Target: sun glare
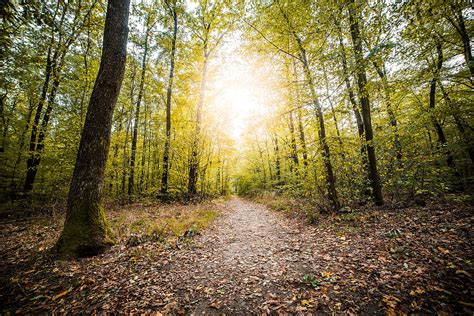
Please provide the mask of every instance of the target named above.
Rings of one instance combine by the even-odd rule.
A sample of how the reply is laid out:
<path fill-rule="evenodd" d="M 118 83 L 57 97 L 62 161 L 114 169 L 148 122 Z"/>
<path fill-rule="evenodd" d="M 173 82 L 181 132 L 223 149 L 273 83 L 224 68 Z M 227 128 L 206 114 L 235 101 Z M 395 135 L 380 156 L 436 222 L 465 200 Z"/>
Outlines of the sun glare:
<path fill-rule="evenodd" d="M 237 142 L 241 141 L 244 132 L 248 126 L 261 116 L 269 102 L 268 98 L 269 86 L 268 78 L 265 74 L 265 66 L 256 61 L 239 52 L 240 50 L 235 46 L 235 41 L 230 44 L 226 54 L 219 59 L 219 70 L 212 79 L 211 85 L 213 90 L 212 107 L 216 109 L 224 109 L 226 117 L 230 119 L 230 124 L 225 127 L 225 131 Z"/>

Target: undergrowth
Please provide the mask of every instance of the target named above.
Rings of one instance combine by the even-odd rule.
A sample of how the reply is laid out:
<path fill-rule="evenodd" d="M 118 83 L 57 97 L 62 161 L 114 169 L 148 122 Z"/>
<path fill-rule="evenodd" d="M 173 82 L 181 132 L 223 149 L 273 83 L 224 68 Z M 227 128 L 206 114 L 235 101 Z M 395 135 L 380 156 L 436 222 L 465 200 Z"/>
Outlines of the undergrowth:
<path fill-rule="evenodd" d="M 144 206 L 137 205 L 120 211 L 113 212 L 110 217 L 110 222 L 115 236 L 120 240 L 124 240 L 129 244 L 133 246 L 146 241 L 152 241 L 163 242 L 170 238 L 191 237 L 207 227 L 220 213 L 217 207 L 210 204 L 195 206 L 186 206 L 182 205 L 176 206 L 169 205 L 157 208 L 148 208 Z"/>

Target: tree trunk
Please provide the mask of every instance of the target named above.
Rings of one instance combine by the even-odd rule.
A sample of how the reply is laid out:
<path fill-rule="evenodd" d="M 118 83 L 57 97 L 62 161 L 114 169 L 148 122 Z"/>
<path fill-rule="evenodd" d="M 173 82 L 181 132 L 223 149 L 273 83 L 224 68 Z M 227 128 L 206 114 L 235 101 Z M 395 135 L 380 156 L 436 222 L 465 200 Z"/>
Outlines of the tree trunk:
<path fill-rule="evenodd" d="M 322 155 L 323 160 L 326 171 L 326 180 L 328 193 L 328 197 L 331 202 L 333 207 L 337 211 L 341 207 L 337 195 L 334 173 L 332 167 L 330 150 L 327 142 L 325 126 L 323 112 L 316 93 L 313 80 L 306 55 L 306 52 L 299 37 L 293 31 L 293 35 L 298 45 L 300 51 L 300 55 L 304 70 L 307 82 L 309 86 L 315 109 L 317 119 L 319 123 L 319 127 L 318 131 L 320 144 L 323 150 Z"/>
<path fill-rule="evenodd" d="M 27 162 L 27 173 L 24 185 L 24 192 L 30 192 L 33 188 L 34 178 L 36 174 L 36 170 L 32 170 L 32 166 L 36 158 L 36 154 L 37 134 L 41 118 L 43 107 L 46 100 L 47 94 L 49 87 L 49 83 L 51 78 L 53 61 L 51 56 L 52 52 L 52 48 L 48 46 L 45 74 L 45 78 L 43 82 L 42 91 L 36 109 L 35 115 L 33 120 L 30 139 L 29 146 L 29 156 Z"/>
<path fill-rule="evenodd" d="M 202 110 L 204 102 L 205 92 L 207 77 L 208 57 L 209 57 L 207 49 L 207 41 L 204 45 L 204 58 L 201 83 L 199 100 L 196 115 L 196 129 L 192 146 L 192 151 L 190 159 L 188 179 L 188 195 L 194 195 L 197 193 L 196 186 L 198 178 L 199 160 L 199 156 L 198 149 L 200 137 L 201 125 L 201 120 Z"/>
<path fill-rule="evenodd" d="M 38 136 L 34 145 L 33 153 L 32 153 L 27 161 L 27 172 L 25 182 L 24 190 L 27 192 L 31 191 L 33 187 L 41 160 L 44 147 L 44 142 L 46 137 L 46 133 L 51 115 L 54 105 L 57 92 L 59 85 L 59 70 L 55 71 L 53 69 L 53 74 L 54 78 L 50 93 L 49 93 L 47 105 L 40 127 Z M 30 149 L 32 148 L 30 142 Z M 33 137 L 33 131 L 32 134 Z"/>
<path fill-rule="evenodd" d="M 271 184 L 273 180 L 273 173 L 271 161 L 269 148 L 268 147 L 268 140 L 269 139 L 265 138 L 265 143 L 266 157 L 267 163 L 269 170 L 269 175 Z"/>
<path fill-rule="evenodd" d="M 260 158 L 263 177 L 263 185 L 265 189 L 267 186 L 267 176 L 266 171 L 265 160 L 263 155 L 263 151 L 260 146 L 258 139 L 258 137 L 255 138 Z"/>
<path fill-rule="evenodd" d="M 454 107 L 450 98 L 441 81 L 438 81 L 441 90 L 444 98 L 446 102 L 453 112 L 453 117 L 457 128 L 464 141 L 466 148 L 468 154 L 472 163 L 474 163 L 474 149 L 472 145 L 472 142 L 469 135 L 466 129 L 470 126 L 466 126 L 466 124 L 459 115 L 458 111 L 460 111 L 458 107 Z"/>
<path fill-rule="evenodd" d="M 22 156 L 23 148 L 25 144 L 25 138 L 28 132 L 34 108 L 34 106 L 30 99 L 30 102 L 26 119 L 26 123 L 19 140 L 20 142 L 16 160 L 13 169 L 11 177 L 11 185 L 12 191 L 16 191 L 17 189 L 21 184 L 20 182 L 17 187 L 16 178 L 16 172 L 19 165 L 22 159 Z"/>
<path fill-rule="evenodd" d="M 396 157 L 400 168 L 402 165 L 402 148 L 401 143 L 399 137 L 398 127 L 398 123 L 394 112 L 393 112 L 389 85 L 387 77 L 384 63 L 382 63 L 382 66 L 379 66 L 377 62 L 373 61 L 374 68 L 375 68 L 382 82 L 385 98 L 387 111 L 389 118 L 390 124 L 393 130 L 394 136 L 394 145 L 396 149 Z"/>
<path fill-rule="evenodd" d="M 130 196 L 134 194 L 135 185 L 134 182 L 135 168 L 136 152 L 138 133 L 138 127 L 140 111 L 141 103 L 143 96 L 144 86 L 146 71 L 146 65 L 148 50 L 148 41 L 150 29 L 150 18 L 148 15 L 146 22 L 146 30 L 144 44 L 144 51 L 142 61 L 142 65 L 140 83 L 135 112 L 133 132 L 131 148 L 130 169 L 128 187 L 128 195 Z"/>
<path fill-rule="evenodd" d="M 144 102 L 145 109 L 144 107 L 144 115 L 145 115 L 144 119 L 143 140 L 142 146 L 141 165 L 141 173 L 140 177 L 139 186 L 140 194 L 143 190 L 144 181 L 145 175 L 145 164 L 146 160 L 147 142 L 147 136 L 148 116 L 148 110 L 146 100 Z"/>
<path fill-rule="evenodd" d="M 101 205 L 101 192 L 110 143 L 112 117 L 121 86 L 125 68 L 127 38 L 128 36 L 128 21 L 130 0 L 109 0 L 107 10 L 104 33 L 101 63 L 90 99 L 69 192 L 66 217 L 62 234 L 57 243 L 57 249 L 60 255 L 66 257 L 90 256 L 103 252 L 112 242 L 104 211 Z"/>
<path fill-rule="evenodd" d="M 455 28 L 461 38 L 463 46 L 463 53 L 466 64 L 470 72 L 471 79 L 474 79 L 474 62 L 471 49 L 470 38 L 469 34 L 466 28 L 465 22 L 461 8 L 457 9 L 452 4 L 452 8 L 455 14 L 457 19 L 457 23 L 452 19 L 448 17 L 448 19 Z"/>
<path fill-rule="evenodd" d="M 439 79 L 439 75 L 443 65 L 443 53 L 441 43 L 438 42 L 436 45 L 437 58 L 436 67 L 434 70 L 433 78 L 430 82 L 429 108 L 429 112 L 431 112 L 435 109 L 436 103 L 436 84 Z M 445 148 L 447 145 L 447 140 L 443 129 L 440 123 L 435 116 L 434 113 L 430 113 L 431 119 L 435 130 L 437 135 L 438 142 L 441 148 Z M 450 150 L 446 150 L 447 160 L 447 165 L 451 168 L 455 168 L 454 162 L 454 158 Z"/>
<path fill-rule="evenodd" d="M 376 205 L 383 205 L 382 187 L 377 167 L 377 163 L 374 144 L 373 143 L 373 132 L 372 128 L 369 98 L 367 87 L 367 81 L 365 67 L 365 62 L 363 58 L 362 43 L 360 36 L 358 17 L 355 12 L 356 9 L 354 0 L 351 0 L 349 6 L 350 31 L 353 44 L 359 94 L 359 98 L 361 103 L 362 117 L 364 125 L 365 138 L 367 143 L 367 154 L 369 166 L 369 177 L 373 198 Z"/>
<path fill-rule="evenodd" d="M 122 176 L 121 187 L 122 197 L 126 195 L 126 183 L 128 176 L 129 157 L 128 154 L 128 144 L 131 126 L 131 119 L 128 116 L 127 119 L 126 131 L 125 140 L 123 148 L 123 153 Z"/>
<path fill-rule="evenodd" d="M 297 84 L 296 91 L 296 101 L 298 106 L 297 109 L 297 119 L 298 131 L 300 143 L 302 150 L 303 162 L 305 177 L 307 173 L 308 161 L 308 154 L 307 150 L 305 133 L 304 128 L 302 117 L 302 111 L 301 106 L 302 108 L 300 97 L 300 88 Z M 295 59 L 294 66 L 294 76 L 297 82 L 299 82 L 299 77 L 297 69 L 297 64 Z"/>
<path fill-rule="evenodd" d="M 363 120 L 362 119 L 357 101 L 352 87 L 347 64 L 347 58 L 344 44 L 342 34 L 342 30 L 338 21 L 336 19 L 335 24 L 338 29 L 339 45 L 339 50 L 342 64 L 342 68 L 344 80 L 345 83 L 349 101 L 352 107 L 352 108 L 356 122 L 359 137 L 361 142 L 361 146 L 360 150 L 361 154 L 363 168 L 368 170 L 367 154 L 367 150 L 364 139 L 365 137 Z"/>
<path fill-rule="evenodd" d="M 298 168 L 299 162 L 297 149 L 297 145 L 296 141 L 294 124 L 293 117 L 293 113 L 291 110 L 289 113 L 289 126 L 291 146 L 291 158 L 297 170 Z"/>
<path fill-rule="evenodd" d="M 274 148 L 275 160 L 275 170 L 277 183 L 277 186 L 281 184 L 281 168 L 280 157 L 279 148 L 278 139 L 276 135 L 273 135 Z"/>
<path fill-rule="evenodd" d="M 48 49 L 45 76 L 42 88 L 42 91 L 35 116 L 31 134 L 29 156 L 27 162 L 27 172 L 24 187 L 24 192 L 30 192 L 33 187 L 44 147 L 44 142 L 52 110 L 54 106 L 56 94 L 60 83 L 59 79 L 66 55 L 68 50 L 77 38 L 80 31 L 78 19 L 81 15 L 79 6 L 73 21 L 74 26 L 67 40 L 62 41 L 63 33 L 58 35 L 59 40 L 56 47 L 54 47 L 54 53 L 52 53 L 56 28 L 52 28 L 50 47 L 49 45 Z M 67 18 L 66 15 L 70 3 L 65 1 L 59 24 L 57 27 L 60 33 Z M 49 92 L 47 106 L 42 120 L 40 132 L 37 136 L 39 122 L 48 90 L 51 77 L 53 80 L 52 86 Z M 57 14 L 60 2 L 58 2 L 54 16 Z M 86 15 L 86 20 L 90 13 L 90 10 Z"/>
<path fill-rule="evenodd" d="M 166 195 L 168 190 L 169 159 L 170 144 L 171 136 L 171 103 L 173 84 L 175 63 L 176 45 L 178 26 L 177 13 L 174 6 L 172 10 L 173 20 L 173 33 L 171 54 L 170 61 L 170 68 L 168 84 L 167 92 L 166 105 L 166 135 L 164 151 L 163 155 L 163 159 L 161 189 L 161 194 Z"/>
<path fill-rule="evenodd" d="M 117 161 L 119 147 L 119 143 L 117 142 L 116 141 L 113 151 L 112 161 L 113 175 L 110 188 L 112 193 L 114 183 L 115 183 L 116 189 L 116 194 L 118 198 L 119 194 L 119 173 Z M 122 131 L 123 127 L 123 121 L 125 110 L 125 104 L 122 104 L 121 110 L 119 111 L 120 114 L 119 124 L 116 132 L 119 136 Z"/>
<path fill-rule="evenodd" d="M 303 163 L 305 169 L 305 173 L 306 173 L 306 169 L 308 166 L 308 154 L 307 150 L 305 133 L 302 118 L 301 108 L 299 108 L 297 113 L 298 123 L 299 137 L 302 149 Z"/>

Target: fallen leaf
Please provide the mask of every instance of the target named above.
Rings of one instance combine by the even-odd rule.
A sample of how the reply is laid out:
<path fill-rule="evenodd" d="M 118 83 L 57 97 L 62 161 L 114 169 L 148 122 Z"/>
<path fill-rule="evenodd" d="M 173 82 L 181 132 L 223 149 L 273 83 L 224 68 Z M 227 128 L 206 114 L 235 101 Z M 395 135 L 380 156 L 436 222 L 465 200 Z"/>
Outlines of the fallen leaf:
<path fill-rule="evenodd" d="M 72 291 L 72 288 L 70 288 L 58 294 L 51 299 L 54 301 L 55 301 L 63 297 Z"/>
<path fill-rule="evenodd" d="M 456 274 L 462 274 L 466 275 L 466 276 L 471 278 L 472 276 L 470 273 L 464 270 L 456 270 Z"/>
<path fill-rule="evenodd" d="M 310 308 L 313 307 L 313 300 L 301 300 L 301 306 Z"/>
<path fill-rule="evenodd" d="M 383 298 L 383 300 L 386 304 L 387 305 L 392 308 L 396 308 L 396 307 L 400 301 L 400 299 L 394 296 L 390 295 L 384 295 Z"/>
<path fill-rule="evenodd" d="M 450 252 L 449 250 L 439 246 L 437 248 L 440 252 L 444 254 L 448 254 Z"/>
<path fill-rule="evenodd" d="M 328 278 L 332 276 L 334 274 L 330 272 L 324 272 L 324 271 L 320 273 L 322 277 Z"/>

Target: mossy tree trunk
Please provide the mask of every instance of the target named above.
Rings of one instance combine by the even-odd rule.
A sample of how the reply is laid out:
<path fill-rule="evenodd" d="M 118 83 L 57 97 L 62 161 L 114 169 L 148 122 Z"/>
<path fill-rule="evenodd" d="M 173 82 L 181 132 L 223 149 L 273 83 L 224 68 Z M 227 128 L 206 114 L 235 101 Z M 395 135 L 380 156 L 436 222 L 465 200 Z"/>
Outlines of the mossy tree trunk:
<path fill-rule="evenodd" d="M 63 231 L 57 243 L 58 253 L 63 257 L 76 257 L 96 255 L 102 252 L 112 244 L 112 240 L 103 208 L 101 206 L 101 191 L 109 148 L 110 140 L 112 117 L 121 86 L 125 68 L 126 48 L 128 33 L 128 23 L 130 0 L 109 0 L 107 10 L 104 33 L 102 54 L 100 67 L 90 99 L 80 143 L 68 198 L 66 218 Z"/>

